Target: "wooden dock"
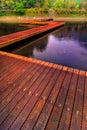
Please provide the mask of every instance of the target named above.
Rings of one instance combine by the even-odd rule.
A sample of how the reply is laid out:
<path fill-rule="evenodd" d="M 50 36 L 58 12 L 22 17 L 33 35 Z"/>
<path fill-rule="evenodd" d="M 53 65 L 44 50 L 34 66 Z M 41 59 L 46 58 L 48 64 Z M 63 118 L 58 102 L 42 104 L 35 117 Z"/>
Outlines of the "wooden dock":
<path fill-rule="evenodd" d="M 29 58 L 27 58 L 4 52 L 0 52 L 0 130 L 33 130 L 87 130 L 87 72 L 84 71 L 57 65 L 55 64 Z"/>
<path fill-rule="evenodd" d="M 3 36 L 0 37 L 0 48 L 1 48 L 14 43 L 22 40 L 33 36 L 47 31 L 57 27 L 63 26 L 65 23 L 63 22 L 53 22 L 49 23 L 49 24 L 44 26 L 40 26 L 36 28 L 26 30 L 14 33 Z"/>
<path fill-rule="evenodd" d="M 19 21 L 19 25 L 23 26 L 34 25 L 46 25 L 50 23 L 51 22 L 53 22 L 53 18 L 34 18 L 32 19 L 20 19 Z"/>
<path fill-rule="evenodd" d="M 39 22 L 45 22 L 43 23 L 48 22 L 52 21 L 51 22 L 54 20 L 52 19 L 54 18 L 38 18 L 28 19 L 30 18 L 26 19 L 22 18 L 24 19 L 19 19 L 19 23 L 26 23 Z"/>

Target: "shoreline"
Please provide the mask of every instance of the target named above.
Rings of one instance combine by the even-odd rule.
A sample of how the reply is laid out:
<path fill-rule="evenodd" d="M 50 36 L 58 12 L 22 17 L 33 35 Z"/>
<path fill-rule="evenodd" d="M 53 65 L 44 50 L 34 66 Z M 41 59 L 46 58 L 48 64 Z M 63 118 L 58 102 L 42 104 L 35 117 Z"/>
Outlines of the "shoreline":
<path fill-rule="evenodd" d="M 0 16 L 0 22 L 9 22 L 13 23 L 14 22 L 18 22 L 23 19 L 30 19 L 32 18 L 28 16 Z M 82 22 L 87 22 L 87 17 L 62 17 L 54 18 L 56 17 L 52 18 L 55 20 L 53 21 L 62 21 L 69 22 L 67 21 L 77 22 L 75 21 L 79 22 L 81 21 Z M 36 17 L 31 17 L 33 18 L 34 18 Z M 37 16 L 36 18 L 38 18 Z"/>
<path fill-rule="evenodd" d="M 87 18 L 85 17 L 76 17 L 78 18 L 74 17 L 58 17 L 60 18 L 55 18 L 55 21 L 59 21 L 72 22 L 87 22 Z"/>

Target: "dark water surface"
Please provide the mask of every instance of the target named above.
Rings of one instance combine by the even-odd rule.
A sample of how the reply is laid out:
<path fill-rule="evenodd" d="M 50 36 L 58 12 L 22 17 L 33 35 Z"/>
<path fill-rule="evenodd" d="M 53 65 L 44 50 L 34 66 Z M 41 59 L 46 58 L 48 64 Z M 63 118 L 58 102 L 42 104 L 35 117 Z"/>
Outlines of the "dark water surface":
<path fill-rule="evenodd" d="M 61 28 L 56 30 L 57 31 L 52 32 L 49 34 L 33 42 L 32 41 L 32 45 L 28 40 L 26 45 L 17 49 L 12 52 L 13 53 L 21 55 L 38 59 L 51 62 L 62 65 L 66 66 L 80 69 L 85 70 L 87 70 L 87 23 L 66 23 L 66 25 L 65 26 Z"/>
<path fill-rule="evenodd" d="M 36 27 L 37 26 L 32 25 L 26 26 L 22 26 L 18 24 L 20 23 L 1 23 L 0 21 L 0 36 L 6 35 L 12 33 L 13 33 L 24 30 L 29 29 Z"/>
<path fill-rule="evenodd" d="M 30 43 L 24 47 L 14 51 L 13 53 L 20 54 L 18 55 L 23 55 L 28 57 L 32 57 L 38 59 L 51 62 L 62 65 L 66 66 L 80 69 L 87 70 L 87 23 L 67 23 L 65 26 L 60 29 L 58 29 L 54 32 L 52 32 L 48 35 L 34 42 L 30 45 Z"/>

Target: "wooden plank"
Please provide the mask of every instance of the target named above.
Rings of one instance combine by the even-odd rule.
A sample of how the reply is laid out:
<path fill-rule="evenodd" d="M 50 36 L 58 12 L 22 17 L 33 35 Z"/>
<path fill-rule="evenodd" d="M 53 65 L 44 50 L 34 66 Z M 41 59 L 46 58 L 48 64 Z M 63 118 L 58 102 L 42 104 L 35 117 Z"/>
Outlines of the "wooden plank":
<path fill-rule="evenodd" d="M 0 74 L 2 78 L 1 82 L 0 82 L 0 84 L 5 82 L 4 81 L 8 81 L 9 80 L 9 76 L 11 76 L 12 77 L 12 75 L 14 76 L 13 73 L 14 72 L 14 74 L 16 74 L 16 71 L 21 70 L 22 69 L 22 65 L 24 65 L 25 64 L 26 65 L 25 61 L 24 63 L 18 62 L 16 61 L 16 63 L 14 65 L 10 66 L 5 63 L 4 65 L 7 65 L 8 67 L 7 69 L 5 69 L 5 71 Z M 4 80 L 4 81 L 3 80 Z"/>
<path fill-rule="evenodd" d="M 4 69 L 9 67 L 7 66 L 9 64 L 9 66 L 13 65 L 14 63 L 16 63 L 16 60 L 15 60 L 14 59 L 12 60 L 12 59 L 9 60 L 9 57 L 6 57 L 6 56 L 0 54 L 0 68 L 2 68 L 2 69 L 0 69 L 0 74 L 1 74 L 1 72 L 3 72 Z M 4 64 L 7 64 L 7 65 Z M 11 61 L 10 61 L 11 60 Z M 12 61 L 12 62 L 11 62 Z"/>
<path fill-rule="evenodd" d="M 15 69 L 12 70 L 14 70 L 13 73 L 11 69 L 9 76 L 8 74 L 7 77 L 3 77 L 3 73 L 2 75 L 2 78 L 0 82 L 0 90 L 3 90 L 7 84 L 10 84 L 14 82 L 20 75 L 21 74 L 25 72 L 27 68 L 30 68 L 28 67 L 32 64 L 26 65 L 28 64 L 23 63 L 20 68 L 18 67 L 15 68 L 14 66 Z M 8 73 L 9 73 L 9 71 L 5 72 Z M 20 64 L 19 65 L 20 67 Z M 32 67 L 32 66 L 31 65 L 31 67 Z"/>
<path fill-rule="evenodd" d="M 45 68 L 40 66 L 38 68 L 37 66 L 35 70 L 33 70 L 33 73 L 29 74 L 28 72 L 27 78 L 21 82 L 20 86 L 16 87 L 12 93 L 11 93 L 7 99 L 8 100 L 3 101 L 2 105 L 1 103 L 1 107 L 0 110 L 3 106 L 3 109 L 5 106 L 5 108 L 0 114 L 0 125 L 2 122 L 6 117 L 14 108 L 18 102 L 19 102 L 26 92 L 26 91 L 30 89 L 30 88 L 33 83 L 34 81 L 35 83 L 35 81 L 43 70 Z M 39 73 L 37 73 L 38 71 L 39 69 Z M 35 76 L 33 79 L 34 74 Z M 36 72 L 36 76 L 35 74 Z M 9 112 L 8 110 L 9 108 Z M 14 98 L 15 97 L 17 98 Z"/>
<path fill-rule="evenodd" d="M 73 69 L 68 69 L 68 71 L 66 75 L 62 80 L 62 82 L 60 79 L 61 82 L 59 87 L 58 88 L 58 92 L 55 93 L 57 93 L 55 99 L 54 105 L 52 107 L 52 104 L 48 102 L 47 104 L 48 108 L 48 109 L 45 107 L 44 111 L 42 115 L 43 115 L 42 118 L 41 123 L 39 124 L 36 124 L 35 129 L 35 130 L 39 129 L 40 126 L 41 129 L 45 129 L 44 128 L 49 130 L 49 128 L 52 130 L 56 130 L 59 122 L 60 120 L 64 105 L 68 89 L 69 89 L 69 86 L 71 79 Z M 45 121 L 44 125 L 41 125 L 43 121 L 44 118 L 44 123 Z M 49 116 L 45 117 L 43 116 L 46 116 L 46 114 Z M 49 115 L 47 114 L 48 112 L 49 114 Z M 50 113 L 49 111 L 50 108 Z M 58 85 L 58 83 L 56 84 Z M 37 122 L 39 123 L 39 121 Z M 46 118 L 48 119 L 45 119 Z"/>
<path fill-rule="evenodd" d="M 83 104 L 84 102 L 83 111 L 83 115 L 82 126 L 82 130 L 87 130 L 87 73 L 86 71 L 85 83 L 84 96 L 84 100 Z"/>
<path fill-rule="evenodd" d="M 10 87 L 11 84 L 12 86 L 15 81 L 16 79 L 17 81 L 18 77 L 20 77 L 26 70 L 26 69 L 30 67 L 31 66 L 28 66 L 26 67 L 27 64 L 23 63 L 25 64 L 22 64 L 20 68 L 18 67 L 15 68 L 14 66 L 15 69 L 12 69 L 15 71 L 12 71 L 11 69 L 10 74 L 5 77 L 2 77 L 1 81 L 0 82 L 0 97 L 6 88 L 7 89 L 9 87 Z M 5 73 L 9 73 L 8 71 Z M 1 97 L 0 100 L 1 102 Z M 19 65 L 20 67 L 20 64 Z M 3 74 L 2 73 L 2 75 L 3 75 Z"/>
<path fill-rule="evenodd" d="M 53 19 L 54 18 L 36 18 L 32 19 L 21 19 L 20 18 L 19 23 L 26 23 L 39 22 L 43 22 L 41 23 L 45 22 L 43 23 L 47 22 L 50 22 L 51 21 L 52 23 Z"/>
<path fill-rule="evenodd" d="M 37 74 L 36 72 L 36 76 L 34 72 L 34 77 L 30 80 L 32 81 L 27 82 L 26 89 L 27 93 L 20 101 L 19 103 L 18 101 L 18 103 L 8 116 L 5 121 L 1 124 L 0 128 L 9 128 L 12 123 L 13 121 L 14 123 L 14 121 L 20 113 L 22 111 L 23 107 L 26 108 L 26 105 L 28 101 L 30 100 L 30 101 L 31 103 L 28 103 L 30 107 L 28 108 L 32 107 L 31 106 L 33 102 L 34 104 L 34 101 L 29 99 L 32 99 L 34 96 L 35 95 L 31 94 L 35 92 L 31 92 L 34 90 L 30 91 L 32 90 L 29 91 L 28 89 L 27 91 L 27 86 L 29 90 L 29 88 L 33 88 L 35 91 L 34 87 L 35 88 L 37 89 L 38 88 L 40 83 L 42 80 L 42 78 L 39 78 L 39 77 L 44 70 L 46 68 L 42 67 L 41 66 L 41 70 L 40 68 Z M 47 74 L 47 73 L 48 72 L 50 68 L 47 68 L 45 71 L 46 73 L 45 72 L 44 75 L 42 73 L 42 77 L 43 76 L 47 76 L 45 74 Z M 24 91 L 21 92 L 24 93 Z M 24 111 L 25 113 L 27 112 L 25 111 Z M 33 84 L 33 87 L 32 86 Z M 35 86 L 36 84 L 36 87 Z"/>
<path fill-rule="evenodd" d="M 6 87 L 7 88 L 11 85 L 12 85 L 15 80 L 23 73 L 25 72 L 27 68 L 28 67 L 31 65 L 31 61 L 28 66 L 28 63 L 26 61 L 16 60 L 17 63 L 13 65 L 10 67 L 8 63 L 8 65 L 6 64 L 7 62 L 4 64 L 3 65 L 3 66 L 7 66 L 9 67 L 5 70 L 7 71 L 3 73 L 2 72 L 0 83 L 0 91 L 2 95 L 3 89 L 4 91 Z M 5 77 L 3 76 L 4 74 L 5 73 Z M 10 62 L 12 62 L 11 59 Z M 5 55 L 4 57 L 6 57 Z M 27 64 L 27 67 L 26 66 Z"/>
<path fill-rule="evenodd" d="M 18 55 L 10 53 L 0 51 L 0 54 L 5 56 L 9 56 L 11 58 L 15 58 L 13 59 L 25 61 L 28 63 L 31 63 L 29 62 L 34 63 L 40 65 L 40 64 L 43 65 L 43 63 L 41 60 L 38 60 L 30 58 L 23 56 Z M 44 66 L 47 66 L 48 68 L 48 64 L 44 64 Z M 50 62 L 43 62 L 45 63 L 49 63 Z M 55 68 L 55 66 L 52 67 Z M 49 65 L 50 68 L 50 63 Z"/>
<path fill-rule="evenodd" d="M 15 69 L 14 67 L 18 65 L 19 63 L 19 65 L 23 63 L 21 63 L 18 61 L 19 62 L 16 61 L 11 64 L 10 65 L 11 60 L 9 63 L 6 63 L 6 60 L 4 64 L 3 60 L 1 64 L 0 63 L 1 68 L 3 68 L 1 72 L 0 71 L 0 76 L 2 73 L 4 78 L 6 74 L 7 76 L 10 72 L 12 68 L 13 69 L 14 68 Z M 5 68 L 5 66 L 6 66 L 6 67 Z M 7 72 L 9 73 L 6 73 Z"/>
<path fill-rule="evenodd" d="M 7 62 L 5 61 L 4 63 L 2 59 L 2 63 L 1 64 L 2 64 L 2 68 L 5 67 L 5 72 L 2 71 L 2 75 L 5 78 L 5 75 L 6 75 L 6 77 L 9 75 L 9 73 L 10 73 L 16 70 L 15 69 L 19 68 L 18 69 L 21 69 L 22 66 L 22 64 L 25 64 L 26 66 L 27 62 L 20 60 L 17 59 L 15 60 L 14 58 L 10 59 L 10 57 L 7 59 L 11 61 Z M 4 56 L 3 59 L 8 56 Z M 12 61 L 14 60 L 15 62 Z M 0 75 L 1 75 L 1 72 Z M 6 67 L 5 66 L 6 66 Z M 6 73 L 7 72 L 7 73 Z M 8 75 L 7 74 L 8 74 Z"/>
<path fill-rule="evenodd" d="M 30 114 L 25 122 L 22 126 L 21 130 L 27 129 L 32 130 L 34 125 L 35 125 L 35 123 L 37 120 L 42 110 L 44 105 L 46 102 L 46 101 L 50 94 L 56 82 L 56 80 L 57 80 L 59 75 L 62 68 L 61 66 L 60 68 L 58 67 L 60 69 L 56 69 L 53 75 L 52 76 L 51 78 L 50 76 L 50 80 L 46 88 L 41 96 L 38 101 L 34 108 Z"/>
<path fill-rule="evenodd" d="M 10 129 L 12 130 L 12 129 L 16 130 L 14 129 L 19 129 L 25 121 L 27 117 L 32 110 L 35 105 L 37 102 L 39 98 L 45 89 L 47 85 L 49 82 L 50 78 L 52 75 L 55 69 L 52 68 L 49 72 L 44 78 L 40 85 L 39 86 L 39 87 L 35 92 L 31 99 L 32 100 L 29 100 L 23 110 L 15 121 L 12 125 Z"/>
<path fill-rule="evenodd" d="M 20 72 L 20 70 L 18 74 L 19 77 L 16 76 L 16 78 L 15 76 L 13 82 L 10 78 L 10 83 L 9 81 L 7 85 L 6 83 L 7 88 L 4 87 L 2 87 L 6 89 L 5 90 L 3 93 L 1 90 L 0 101 L 1 105 L 0 110 L 0 112 L 3 107 L 3 103 L 5 107 L 5 103 L 6 101 L 6 105 L 11 99 L 11 97 L 15 96 L 13 95 L 13 91 L 17 92 L 18 91 L 18 87 L 16 86 L 20 86 L 22 84 L 23 87 L 23 82 L 26 82 L 29 78 L 28 75 L 30 75 L 32 72 L 34 68 L 34 70 L 38 69 L 38 65 L 36 64 L 37 65 L 32 64 L 31 65 L 31 66 L 27 65 L 29 66 L 26 66 L 25 72 L 24 70 Z M 5 99 L 4 100 L 4 101 L 1 100 Z M 33 65 L 33 68 L 32 66 Z M 27 78 L 28 76 L 28 79 Z"/>
<path fill-rule="evenodd" d="M 83 71 L 76 70 L 71 68 L 65 67 L 60 66 L 46 62 L 43 62 L 39 60 L 35 60 L 30 58 L 27 58 L 3 52 L 0 52 L 0 57 L 1 59 L 0 64 L 0 68 L 3 67 L 0 70 L 0 78 L 2 78 L 0 84 L 0 117 L 0 130 L 8 130 L 6 129 L 15 130 L 19 129 L 24 130 L 24 129 L 35 130 L 45 130 L 43 129 L 50 130 L 69 130 L 67 129 L 74 130 L 86 130 L 87 128 L 87 72 Z M 7 59 L 7 64 L 5 64 L 5 63 Z M 10 68 L 12 69 L 10 72 Z M 26 67 L 25 69 L 23 68 Z"/>
<path fill-rule="evenodd" d="M 63 130 L 61 129 L 65 130 L 68 130 L 69 128 L 70 123 L 71 119 L 72 111 L 74 103 L 76 92 L 77 88 L 78 74 L 79 70 L 75 70 L 74 69 L 73 74 L 70 84 L 68 93 L 66 99 L 65 103 L 61 117 L 60 124 L 59 122 L 58 130 Z"/>
<path fill-rule="evenodd" d="M 35 127 L 34 125 L 34 130 L 36 130 L 43 129 L 41 130 L 45 129 L 47 128 L 45 128 L 48 121 L 50 117 L 50 115 L 54 106 L 54 105 L 56 101 L 56 99 L 61 88 L 61 86 L 67 71 L 67 68 L 63 68 L 65 69 L 65 71 L 63 70 L 60 76 L 59 76 L 57 81 L 48 99 L 39 117 L 37 121 Z"/>
<path fill-rule="evenodd" d="M 79 76 L 77 87 L 76 95 L 75 100 L 74 106 L 73 110 L 72 115 L 70 126 L 70 130 L 81 130 L 81 126 L 82 118 L 83 114 L 82 116 L 83 112 L 83 101 L 84 97 L 83 99 L 84 94 L 83 96 L 84 92 L 84 88 L 85 84 L 84 86 L 85 80 L 85 72 L 84 71 L 80 71 Z"/>

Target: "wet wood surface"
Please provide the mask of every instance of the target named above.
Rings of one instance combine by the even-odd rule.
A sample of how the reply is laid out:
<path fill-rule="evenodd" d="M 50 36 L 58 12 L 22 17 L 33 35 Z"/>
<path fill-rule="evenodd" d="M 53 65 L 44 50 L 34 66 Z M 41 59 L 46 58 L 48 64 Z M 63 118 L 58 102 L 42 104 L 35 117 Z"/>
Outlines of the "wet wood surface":
<path fill-rule="evenodd" d="M 58 65 L 55 64 L 42 61 L 24 57 L 4 52 L 0 52 L 0 130 L 33 130 L 87 130 L 87 72 L 85 71 L 79 70 Z"/>

